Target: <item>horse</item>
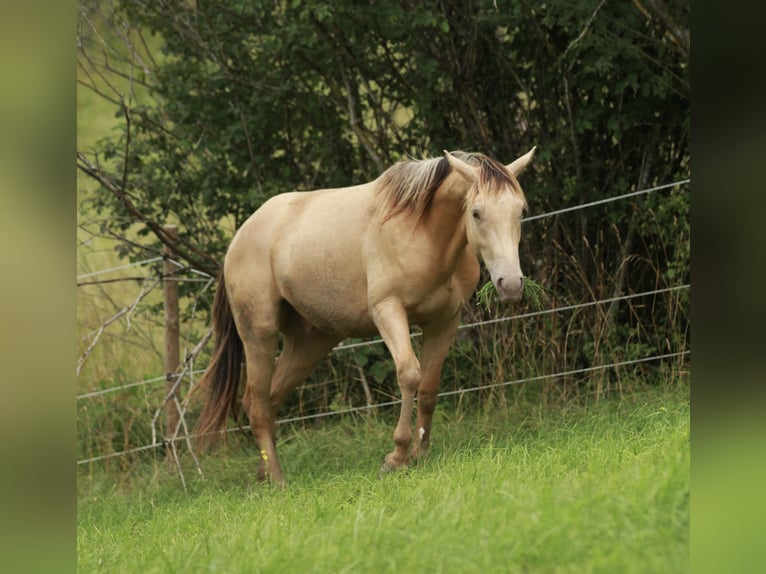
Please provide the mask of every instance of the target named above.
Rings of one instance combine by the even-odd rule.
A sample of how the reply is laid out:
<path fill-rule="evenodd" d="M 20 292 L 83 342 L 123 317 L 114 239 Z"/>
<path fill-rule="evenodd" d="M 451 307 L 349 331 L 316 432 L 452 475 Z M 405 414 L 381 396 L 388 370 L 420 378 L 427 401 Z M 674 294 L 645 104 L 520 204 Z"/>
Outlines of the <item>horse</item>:
<path fill-rule="evenodd" d="M 277 194 L 265 202 L 237 230 L 227 250 L 213 302 L 212 319 L 215 342 L 211 360 L 198 385 L 208 392 L 194 432 L 202 449 L 214 442 L 231 414 L 238 418 L 240 380 L 246 380 L 242 402 L 261 453 L 256 478 L 285 484 L 275 444 L 276 413 L 287 394 L 307 378 L 338 343 L 348 337 L 365 337 L 379 333 L 393 358 L 402 405 L 393 434 L 394 447 L 382 462 L 381 473 L 404 467 L 428 453 L 442 366 L 459 324 L 461 310 L 477 288 L 480 274 L 479 257 L 484 261 L 501 301 L 519 301 L 525 284 L 518 253 L 522 217 L 528 205 L 518 179 L 535 155 L 535 147 L 507 165 L 480 153 L 446 152 L 441 157 L 397 162 L 374 180 L 357 186 Z M 422 331 L 421 359 L 416 358 L 410 336 L 410 325 L 418 325 Z M 417 436 L 414 443 L 411 423 L 417 393 Z M 275 361 L 281 335 L 282 349 Z"/>

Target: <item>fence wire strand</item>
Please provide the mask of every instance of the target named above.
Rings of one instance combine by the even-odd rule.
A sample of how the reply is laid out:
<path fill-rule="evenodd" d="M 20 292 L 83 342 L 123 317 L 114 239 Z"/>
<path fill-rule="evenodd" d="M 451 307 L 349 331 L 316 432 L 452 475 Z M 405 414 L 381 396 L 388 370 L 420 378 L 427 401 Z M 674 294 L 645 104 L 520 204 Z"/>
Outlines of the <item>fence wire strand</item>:
<path fill-rule="evenodd" d="M 687 179 L 627 193 L 577 205 L 537 215 L 526 217 L 521 220 L 524 222 L 528 222 L 561 214 L 609 203 L 623 199 L 650 193 L 656 191 L 678 187 L 690 183 L 690 178 Z"/>
<path fill-rule="evenodd" d="M 82 274 L 77 276 L 78 281 L 89 278 L 107 274 L 117 271 L 146 265 L 163 260 L 163 256 L 159 256 L 153 258 L 126 264 L 102 270 Z"/>

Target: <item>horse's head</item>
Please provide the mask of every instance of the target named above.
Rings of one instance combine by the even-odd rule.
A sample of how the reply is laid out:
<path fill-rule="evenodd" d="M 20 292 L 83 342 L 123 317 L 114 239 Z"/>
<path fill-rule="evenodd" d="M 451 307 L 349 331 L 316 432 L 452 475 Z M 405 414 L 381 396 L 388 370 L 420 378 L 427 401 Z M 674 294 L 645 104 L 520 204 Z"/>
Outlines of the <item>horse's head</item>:
<path fill-rule="evenodd" d="M 525 154 L 506 166 L 494 160 L 475 154 L 452 154 L 445 152 L 451 167 L 465 178 L 470 185 L 465 197 L 465 220 L 468 243 L 489 269 L 493 283 L 502 301 L 517 301 L 522 297 L 524 281 L 519 259 L 519 247 L 522 215 L 526 208 L 526 199 L 517 179 L 532 160 L 536 147 Z"/>

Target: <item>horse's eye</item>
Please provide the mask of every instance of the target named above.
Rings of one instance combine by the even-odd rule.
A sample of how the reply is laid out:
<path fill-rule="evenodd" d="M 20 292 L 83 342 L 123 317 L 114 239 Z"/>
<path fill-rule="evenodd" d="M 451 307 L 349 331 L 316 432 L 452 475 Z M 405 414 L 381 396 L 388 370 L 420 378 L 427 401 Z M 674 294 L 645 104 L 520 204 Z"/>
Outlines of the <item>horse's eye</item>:
<path fill-rule="evenodd" d="M 481 214 L 479 210 L 477 209 L 473 209 L 472 211 L 472 215 L 475 220 L 481 220 Z"/>

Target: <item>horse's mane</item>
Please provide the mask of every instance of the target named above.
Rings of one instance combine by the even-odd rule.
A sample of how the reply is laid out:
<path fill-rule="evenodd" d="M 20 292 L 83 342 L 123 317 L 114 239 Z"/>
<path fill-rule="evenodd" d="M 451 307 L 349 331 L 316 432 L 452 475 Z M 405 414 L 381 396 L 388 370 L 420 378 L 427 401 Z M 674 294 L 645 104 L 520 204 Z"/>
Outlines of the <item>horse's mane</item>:
<path fill-rule="evenodd" d="M 436 191 L 451 172 L 448 160 L 444 157 L 419 160 L 400 161 L 389 168 L 378 178 L 378 189 L 386 219 L 398 213 L 405 212 L 412 214 L 419 219 L 430 205 Z M 509 173 L 501 163 L 483 154 L 458 151 L 450 153 L 459 159 L 480 168 L 478 186 L 473 186 L 473 194 L 480 188 L 495 193 L 507 187 L 523 198 L 523 193 L 519 184 L 515 177 Z"/>
<path fill-rule="evenodd" d="M 418 219 L 422 215 L 430 204 L 434 194 L 449 174 L 451 169 L 449 163 L 445 157 L 428 159 L 403 161 L 396 163 L 385 171 L 378 180 L 378 191 L 385 219 L 401 212 L 413 213 Z"/>
<path fill-rule="evenodd" d="M 510 186 L 513 193 L 523 197 L 523 192 L 518 181 L 505 167 L 501 162 L 483 154 L 479 153 L 472 153 L 457 151 L 452 153 L 455 157 L 480 168 L 478 186 L 482 189 L 492 193 L 496 193 Z"/>

